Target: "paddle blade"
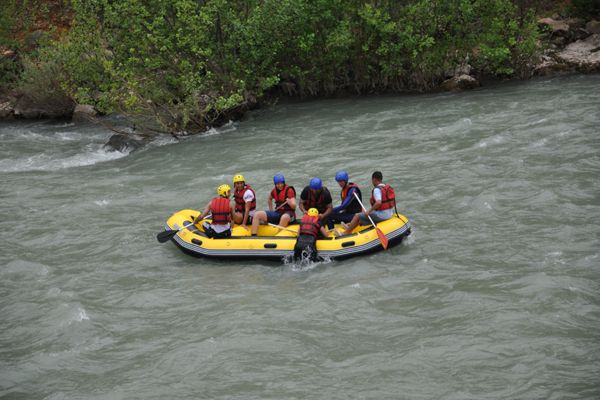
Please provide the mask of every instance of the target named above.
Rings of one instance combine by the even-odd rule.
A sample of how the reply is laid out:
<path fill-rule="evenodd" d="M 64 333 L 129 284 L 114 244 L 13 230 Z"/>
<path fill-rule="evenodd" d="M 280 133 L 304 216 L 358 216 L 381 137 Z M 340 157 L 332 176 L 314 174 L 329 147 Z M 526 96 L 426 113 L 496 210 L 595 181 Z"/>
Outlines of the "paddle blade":
<path fill-rule="evenodd" d="M 157 234 L 157 239 L 159 243 L 163 243 L 168 241 L 172 239 L 179 231 L 177 230 L 166 230 L 168 231 L 161 232 Z"/>
<path fill-rule="evenodd" d="M 376 231 L 380 241 L 385 251 L 388 247 L 388 240 L 384 233 L 378 228 L 376 226 Z"/>

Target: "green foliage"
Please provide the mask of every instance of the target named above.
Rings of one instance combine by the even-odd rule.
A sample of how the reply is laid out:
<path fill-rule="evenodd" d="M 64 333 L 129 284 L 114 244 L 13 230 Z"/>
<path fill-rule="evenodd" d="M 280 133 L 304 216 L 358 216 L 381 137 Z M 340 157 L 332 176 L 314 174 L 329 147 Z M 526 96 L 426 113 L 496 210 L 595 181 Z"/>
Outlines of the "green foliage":
<path fill-rule="evenodd" d="M 122 0 L 71 0 L 75 20 L 67 38 L 52 43 L 40 57 L 50 64 L 60 66 L 61 87 L 79 102 L 94 104 L 105 112 L 117 111 L 139 116 L 154 115 L 164 130 L 174 132 L 199 130 L 251 105 L 268 91 L 278 88 L 294 95 L 325 95 L 343 91 L 365 92 L 409 89 L 424 90 L 439 84 L 445 77 L 445 71 L 468 61 L 481 73 L 509 76 L 519 72 L 535 54 L 537 33 L 532 12 L 525 15 L 508 0 L 207 0 Z"/>

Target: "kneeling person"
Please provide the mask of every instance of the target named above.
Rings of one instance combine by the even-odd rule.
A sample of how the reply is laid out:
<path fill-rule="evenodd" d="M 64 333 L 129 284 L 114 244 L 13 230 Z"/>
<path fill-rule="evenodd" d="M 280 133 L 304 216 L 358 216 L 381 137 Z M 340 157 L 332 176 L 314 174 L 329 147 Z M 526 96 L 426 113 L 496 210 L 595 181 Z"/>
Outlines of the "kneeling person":
<path fill-rule="evenodd" d="M 316 241 L 320 234 L 325 237 L 327 236 L 327 232 L 319 220 L 319 211 L 315 208 L 310 208 L 306 214 L 302 218 L 300 222 L 300 227 L 296 244 L 294 250 L 294 256 L 296 259 L 301 258 L 307 258 L 312 261 L 316 261 L 317 257 Z"/>
<path fill-rule="evenodd" d="M 213 198 L 207 205 L 201 214 L 194 219 L 193 223 L 195 224 L 206 218 L 210 212 L 212 215 L 212 223 L 210 224 L 206 222 L 203 223 L 203 227 L 207 236 L 210 238 L 226 238 L 231 237 L 231 223 L 234 211 L 229 198 L 231 189 L 229 185 L 223 184 L 218 187 L 217 190 L 218 197 Z"/>

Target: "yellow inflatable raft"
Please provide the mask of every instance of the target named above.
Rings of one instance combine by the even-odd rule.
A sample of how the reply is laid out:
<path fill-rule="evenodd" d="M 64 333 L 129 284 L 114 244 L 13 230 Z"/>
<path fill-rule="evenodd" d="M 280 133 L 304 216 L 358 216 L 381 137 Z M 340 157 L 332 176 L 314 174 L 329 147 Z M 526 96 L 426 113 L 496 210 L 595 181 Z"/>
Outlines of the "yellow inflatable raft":
<path fill-rule="evenodd" d="M 249 230 L 237 225 L 232 229 L 232 237 L 224 239 L 212 239 L 207 237 L 201 223 L 192 226 L 193 221 L 198 215 L 200 211 L 186 209 L 175 213 L 167 221 L 165 225 L 165 231 L 179 231 L 171 237 L 175 244 L 184 252 L 196 256 L 248 259 L 254 258 L 269 259 L 281 259 L 293 256 L 298 228 L 298 224 L 293 224 L 284 229 L 269 225 L 260 225 L 257 236 L 251 236 Z M 352 234 L 336 237 L 332 231 L 329 237 L 317 240 L 316 245 L 319 256 L 332 259 L 340 259 L 381 250 L 382 246 L 375 229 L 370 225 L 357 227 Z M 409 235 L 411 230 L 408 218 L 397 213 L 393 218 L 376 224 L 378 228 L 383 232 L 388 240 L 389 247 L 399 244 L 405 237 Z M 342 226 L 335 226 L 338 231 L 343 232 Z"/>

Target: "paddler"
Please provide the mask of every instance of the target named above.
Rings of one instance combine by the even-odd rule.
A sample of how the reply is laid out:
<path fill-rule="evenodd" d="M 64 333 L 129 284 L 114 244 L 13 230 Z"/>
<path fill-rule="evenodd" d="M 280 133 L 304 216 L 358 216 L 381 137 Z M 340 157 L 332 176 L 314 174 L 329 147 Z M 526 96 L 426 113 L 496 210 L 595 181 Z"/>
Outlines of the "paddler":
<path fill-rule="evenodd" d="M 206 222 L 203 223 L 203 227 L 207 236 L 210 238 L 226 238 L 231 237 L 231 223 L 234 212 L 234 208 L 230 201 L 230 194 L 231 190 L 230 186 L 226 184 L 222 184 L 217 189 L 218 196 L 212 199 L 207 205 L 201 214 L 194 219 L 193 225 L 206 218 L 208 214 L 212 214 L 212 221 L 211 225 Z"/>
<path fill-rule="evenodd" d="M 293 186 L 286 185 L 284 174 L 276 174 L 273 178 L 274 186 L 268 197 L 268 211 L 256 211 L 252 219 L 252 225 L 251 232 L 252 236 L 256 236 L 261 221 L 266 221 L 272 224 L 277 224 L 283 227 L 287 227 L 290 222 L 295 222 L 296 218 L 295 210 L 296 208 L 296 192 Z M 275 208 L 273 210 L 273 200 L 275 204 Z"/>

